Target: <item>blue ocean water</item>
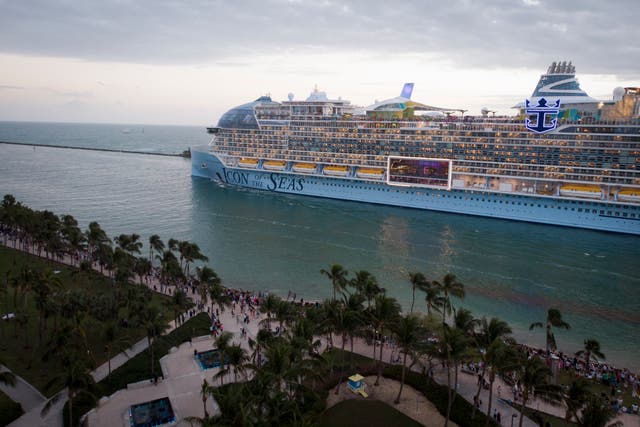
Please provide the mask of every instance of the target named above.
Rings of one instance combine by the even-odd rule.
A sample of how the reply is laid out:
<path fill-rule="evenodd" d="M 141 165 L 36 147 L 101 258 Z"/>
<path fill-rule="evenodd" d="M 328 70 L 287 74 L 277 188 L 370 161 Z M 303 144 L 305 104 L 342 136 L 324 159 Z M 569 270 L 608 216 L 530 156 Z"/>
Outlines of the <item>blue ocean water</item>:
<path fill-rule="evenodd" d="M 544 331 L 528 332 L 529 323 L 544 320 L 547 308 L 558 307 L 572 327 L 570 331 L 555 331 L 561 349 L 572 352 L 580 348 L 585 338 L 599 339 L 608 361 L 640 370 L 637 351 L 640 346 L 640 238 L 633 236 L 424 211 L 238 189 L 191 177 L 189 160 L 180 158 L 0 144 L 0 194 L 11 193 L 30 207 L 75 215 L 83 227 L 95 219 L 112 235 L 136 232 L 144 239 L 157 232 L 165 241 L 171 237 L 197 242 L 227 286 L 276 292 L 285 297 L 290 289 L 300 298 L 319 299 L 332 295 L 329 281 L 318 271 L 338 262 L 350 271 L 369 270 L 406 309 L 411 303 L 411 289 L 407 279 L 409 272 L 420 271 L 433 280 L 451 271 L 466 285 L 467 297 L 456 304 L 471 309 L 476 316 L 496 316 L 510 322 L 519 341 L 543 346 Z M 179 153 L 188 145 L 207 143 L 206 130 L 194 127 L 144 126 L 144 133 L 129 125 L 85 125 L 0 122 L 0 140 L 171 153 Z M 422 295 L 415 304 L 424 310 Z"/>

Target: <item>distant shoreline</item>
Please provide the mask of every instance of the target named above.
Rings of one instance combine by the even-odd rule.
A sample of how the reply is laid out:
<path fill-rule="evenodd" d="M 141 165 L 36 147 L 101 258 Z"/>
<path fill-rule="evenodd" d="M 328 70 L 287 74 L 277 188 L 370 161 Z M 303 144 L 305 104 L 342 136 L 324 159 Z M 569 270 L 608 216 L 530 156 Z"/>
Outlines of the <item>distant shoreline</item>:
<path fill-rule="evenodd" d="M 179 153 L 166 153 L 150 152 L 120 149 L 96 148 L 84 147 L 80 147 L 64 145 L 56 145 L 36 143 L 28 143 L 5 141 L 0 141 L 0 144 L 16 145 L 21 146 L 43 147 L 50 148 L 72 149 L 77 150 L 97 151 L 108 152 L 124 153 L 129 154 L 136 154 L 151 155 L 173 157 L 179 157 L 186 158 L 185 154 Z"/>

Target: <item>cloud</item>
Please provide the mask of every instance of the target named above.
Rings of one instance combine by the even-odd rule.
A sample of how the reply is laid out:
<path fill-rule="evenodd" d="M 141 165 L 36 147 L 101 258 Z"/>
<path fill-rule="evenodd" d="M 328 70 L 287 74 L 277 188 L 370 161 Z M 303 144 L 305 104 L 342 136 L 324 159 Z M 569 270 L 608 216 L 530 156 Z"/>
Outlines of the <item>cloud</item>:
<path fill-rule="evenodd" d="M 639 76 L 640 49 L 635 41 L 640 35 L 633 10 L 638 10 L 637 0 L 622 0 L 613 5 L 599 0 L 568 0 L 561 2 L 546 0 L 485 0 L 481 2 L 454 0 L 446 2 L 367 0 L 342 1 L 324 0 L 237 0 L 140 0 L 66 1 L 32 0 L 21 2 L 3 2 L 0 18 L 0 52 L 25 55 L 69 57 L 95 61 L 109 61 L 150 64 L 252 64 L 256 55 L 297 55 L 312 52 L 354 52 L 383 57 L 397 53 L 417 54 L 461 67 L 525 67 L 543 70 L 553 60 L 572 60 L 579 72 Z M 349 64 L 335 64 L 338 68 Z"/>

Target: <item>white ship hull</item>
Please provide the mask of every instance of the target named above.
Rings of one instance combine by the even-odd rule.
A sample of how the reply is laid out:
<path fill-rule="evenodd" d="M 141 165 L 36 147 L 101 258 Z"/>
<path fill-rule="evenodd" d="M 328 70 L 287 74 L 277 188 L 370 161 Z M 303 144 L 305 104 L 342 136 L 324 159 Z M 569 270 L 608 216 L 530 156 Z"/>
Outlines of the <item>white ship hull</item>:
<path fill-rule="evenodd" d="M 552 196 L 518 194 L 483 190 L 454 188 L 450 190 L 394 186 L 386 183 L 348 178 L 338 178 L 289 172 L 275 172 L 263 170 L 245 170 L 226 166 L 205 147 L 192 149 L 192 175 L 215 180 L 232 185 L 274 192 L 330 198 L 480 216 L 632 234 L 640 235 L 640 210 L 637 206 L 577 198 L 560 198 Z M 634 211 L 634 218 L 629 217 Z"/>

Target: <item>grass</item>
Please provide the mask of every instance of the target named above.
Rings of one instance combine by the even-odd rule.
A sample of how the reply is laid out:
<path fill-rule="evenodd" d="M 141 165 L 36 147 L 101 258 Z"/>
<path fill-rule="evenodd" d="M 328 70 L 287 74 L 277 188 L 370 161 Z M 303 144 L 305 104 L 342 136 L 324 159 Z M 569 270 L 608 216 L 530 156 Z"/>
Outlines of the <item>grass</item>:
<path fill-rule="evenodd" d="M 33 294 L 27 297 L 27 315 L 29 320 L 24 330 L 16 323 L 15 319 L 0 322 L 0 358 L 13 372 L 22 377 L 46 396 L 52 396 L 61 388 L 55 386 L 48 388 L 44 387 L 61 368 L 60 361 L 54 357 L 43 362 L 43 355 L 47 353 L 46 340 L 53 327 L 54 321 L 50 319 L 48 327 L 44 337 L 45 343 L 39 346 L 37 325 L 39 313 L 36 308 Z M 90 292 L 92 296 L 97 297 L 111 293 L 112 287 L 109 279 L 96 272 L 91 272 L 87 275 L 75 274 L 76 269 L 16 250 L 0 246 L 0 279 L 3 289 L 6 285 L 8 271 L 16 273 L 25 265 L 35 271 L 43 271 L 47 269 L 56 270 L 65 290 L 82 289 Z M 105 345 L 100 332 L 102 323 L 89 316 L 87 329 L 91 331 L 87 337 L 88 345 L 98 366 L 106 361 Z M 0 290 L 0 313 L 14 312 L 14 288 L 10 285 L 5 294 Z M 130 328 L 125 331 L 131 344 L 146 336 L 144 328 Z M 163 307 L 170 298 L 155 293 L 151 302 Z M 164 309 L 168 319 L 173 318 L 173 310 L 169 307 Z M 126 287 L 121 291 L 126 294 Z"/>
<path fill-rule="evenodd" d="M 118 390 L 126 388 L 127 384 L 152 379 L 150 368 L 150 350 L 147 349 L 128 360 L 124 365 L 112 371 L 111 377 L 99 382 L 93 392 L 96 398 L 110 395 Z M 205 335 L 209 334 L 210 320 L 208 314 L 200 313 L 187 321 L 182 325 L 168 334 L 157 339 L 154 348 L 155 363 L 156 372 L 160 371 L 159 359 L 168 353 L 170 348 L 179 346 L 183 342 L 189 341 L 192 337 Z M 87 412 L 96 406 L 96 400 L 85 394 L 74 400 L 74 425 L 77 425 L 79 418 Z M 67 406 L 65 403 L 64 416 L 65 424 L 68 419 Z"/>
<path fill-rule="evenodd" d="M 448 400 L 448 389 L 446 385 L 439 385 L 424 375 L 407 369 L 405 373 L 405 383 L 423 394 L 429 401 L 433 403 L 441 414 L 445 417 Z M 471 415 L 473 406 L 459 394 L 454 401 L 451 412 L 451 419 L 461 427 L 479 427 L 485 425 L 486 415 L 478 411 L 472 420 Z M 354 355 L 354 363 L 357 359 L 358 364 L 354 364 L 353 371 L 364 375 L 375 374 L 373 360 L 365 356 L 359 355 Z M 397 381 L 401 381 L 401 366 L 385 364 L 384 363 L 383 376 Z M 341 349 L 335 348 L 324 353 L 323 356 L 329 360 L 333 360 L 338 366 L 341 359 Z M 345 351 L 345 376 L 351 375 L 353 372 L 346 370 L 349 366 L 348 361 L 350 352 Z M 337 383 L 336 367 L 334 369 L 332 381 L 327 382 L 327 387 L 334 387 Z M 489 425 L 497 425 L 491 418 Z"/>
<path fill-rule="evenodd" d="M 0 426 L 5 426 L 7 425 L 19 417 L 24 413 L 20 404 L 10 399 L 7 395 L 0 391 Z"/>
<path fill-rule="evenodd" d="M 611 387 L 608 382 L 606 384 L 595 379 L 591 380 L 588 380 L 590 385 L 589 388 L 591 392 L 598 395 L 602 394 L 606 395 L 608 399 L 611 399 Z M 625 406 L 630 407 L 633 403 L 640 404 L 640 398 L 633 398 L 630 387 L 625 388 L 619 384 L 615 390 L 620 390 L 620 393 L 616 392 L 616 398 L 621 398 L 623 401 Z M 564 386 L 568 386 L 575 377 L 575 374 L 571 371 L 561 370 L 558 375 L 558 383 Z"/>
<path fill-rule="evenodd" d="M 418 427 L 422 425 L 394 408 L 378 400 L 362 400 L 350 399 L 339 403 L 327 410 L 321 417 L 319 423 L 320 427 L 412 427 Z"/>

